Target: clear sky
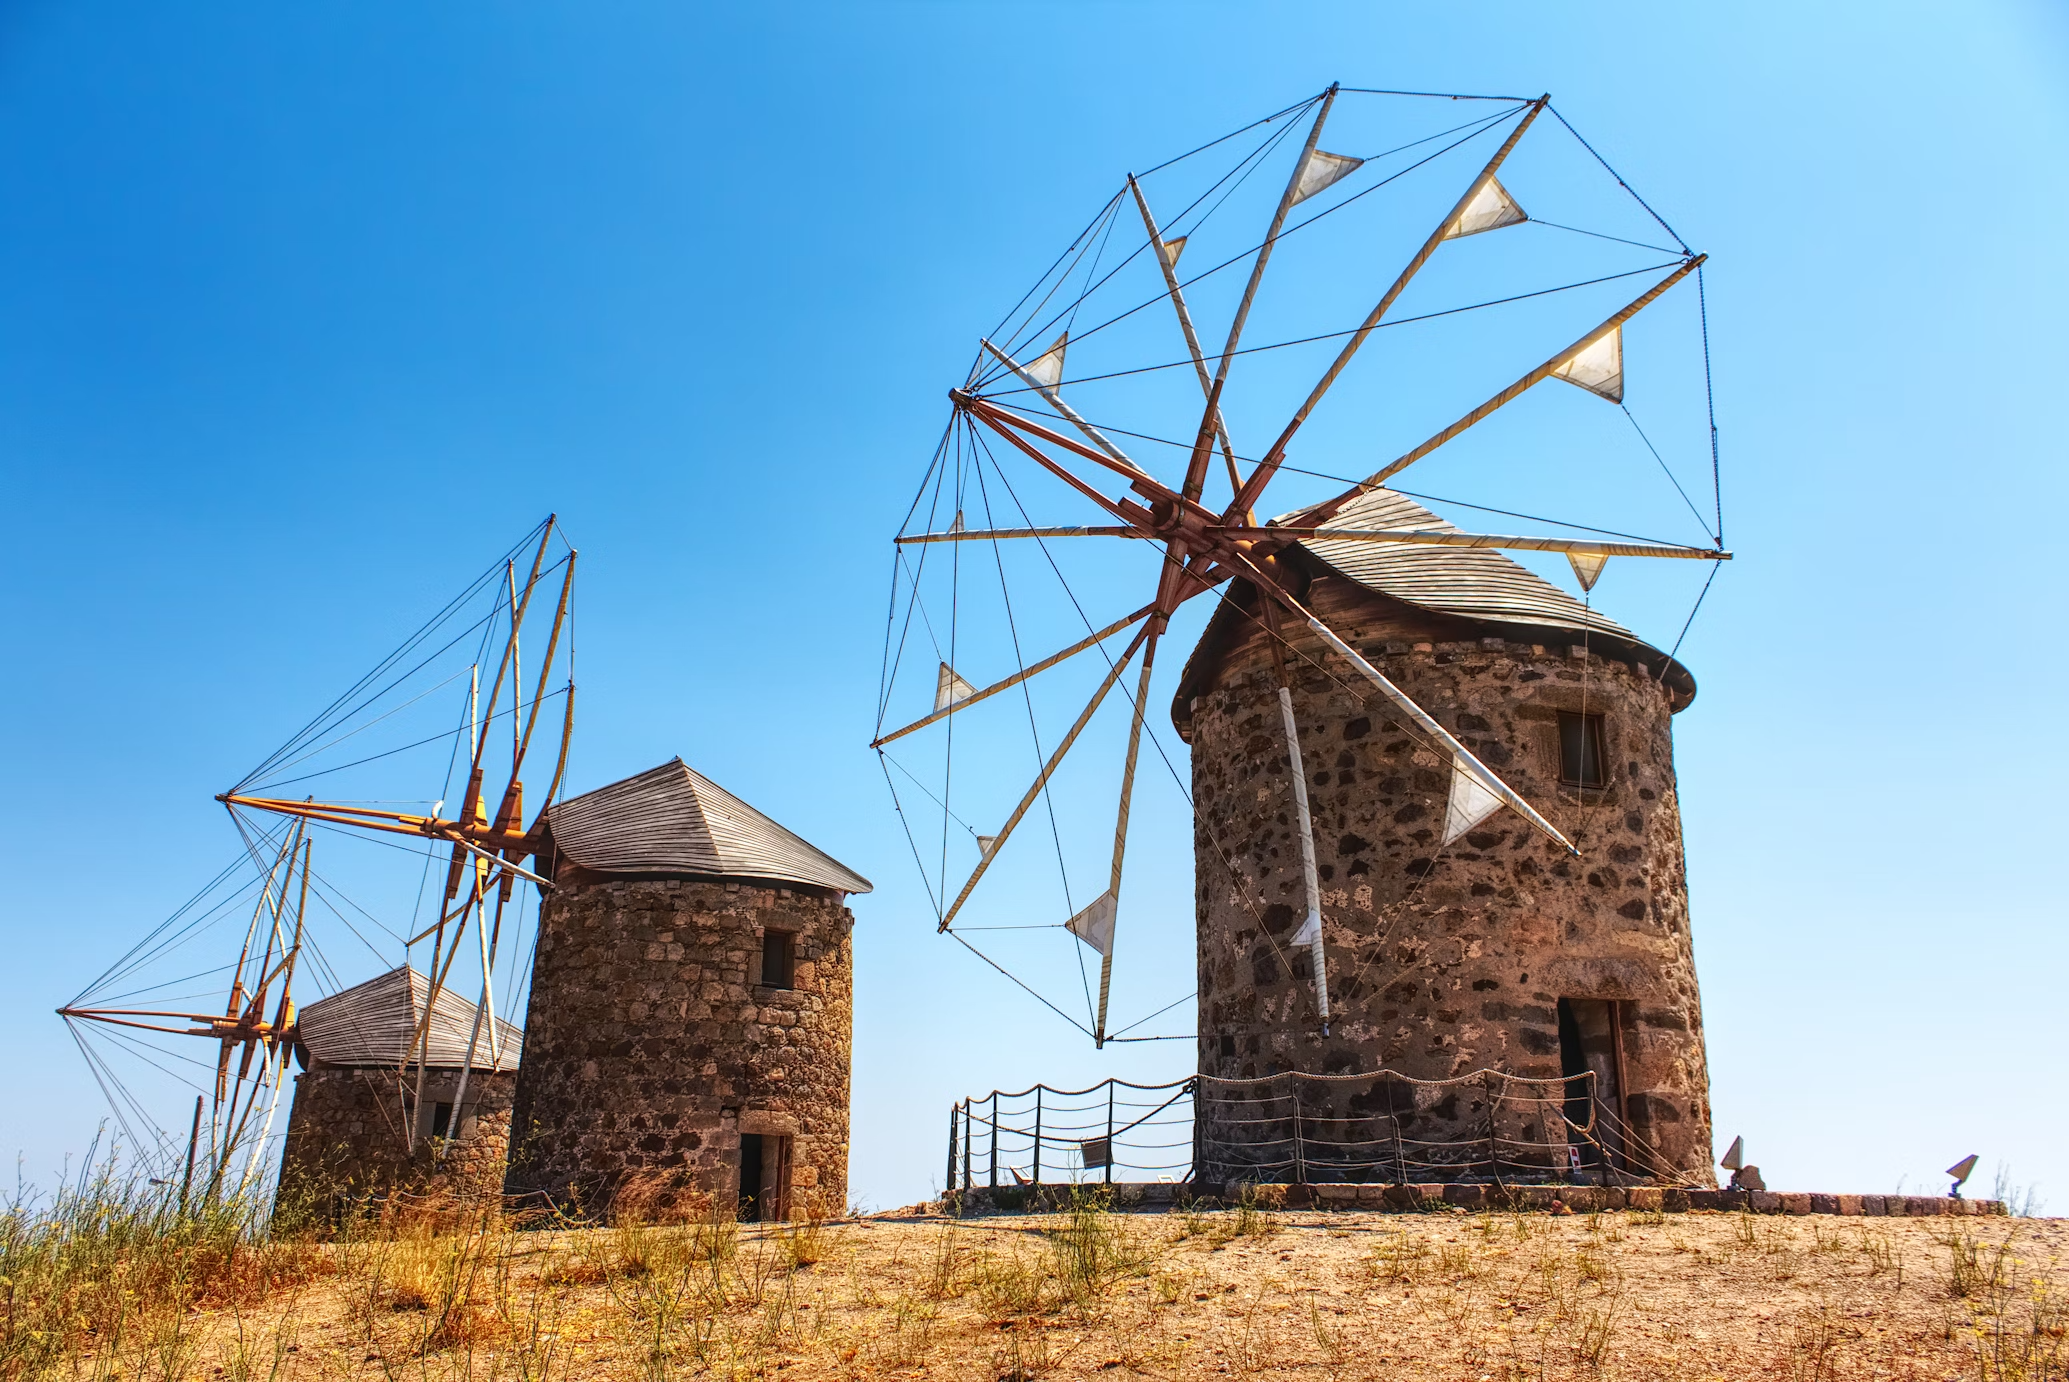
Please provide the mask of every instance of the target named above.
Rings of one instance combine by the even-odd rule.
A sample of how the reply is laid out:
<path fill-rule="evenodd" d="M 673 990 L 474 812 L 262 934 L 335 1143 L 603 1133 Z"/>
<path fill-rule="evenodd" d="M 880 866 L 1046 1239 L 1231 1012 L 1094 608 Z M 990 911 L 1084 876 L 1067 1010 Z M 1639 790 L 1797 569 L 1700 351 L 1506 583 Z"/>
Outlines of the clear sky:
<path fill-rule="evenodd" d="M 104 1106 L 53 1009 L 232 857 L 237 840 L 212 799 L 549 509 L 582 549 L 582 715 L 571 785 L 590 788 L 677 754 L 877 882 L 858 900 L 853 1189 L 876 1207 L 916 1200 L 939 1179 L 949 1101 L 1000 1085 L 1185 1074 L 1187 1042 L 1099 1053 L 941 938 L 867 744 L 874 719 L 889 545 L 973 347 L 1121 176 L 1328 85 L 1554 94 L 1556 104 L 1711 263 L 1707 273 L 1732 564 L 1682 649 L 1703 691 L 1676 731 L 1719 1148 L 1738 1132 L 1778 1188 L 1891 1190 L 1974 1152 L 2069 1206 L 2061 779 L 2063 641 L 2053 630 L 2066 452 L 2054 416 L 2065 367 L 2062 150 L 2069 127 L 2069 29 L 2058 6 L 1412 7 L 1179 4 L 764 6 L 119 7 L 21 2 L 0 11 L 0 477 L 10 674 L 0 681 L 0 855 L 8 866 L 0 1137 L 38 1181 L 88 1145 Z M 1175 916 L 1190 910 L 1185 824 L 1163 806 L 1137 878 Z M 1666 644 L 1677 621 L 1626 586 L 1604 585 L 1603 609 Z M 1141 958 L 1189 988 L 1190 948 Z"/>

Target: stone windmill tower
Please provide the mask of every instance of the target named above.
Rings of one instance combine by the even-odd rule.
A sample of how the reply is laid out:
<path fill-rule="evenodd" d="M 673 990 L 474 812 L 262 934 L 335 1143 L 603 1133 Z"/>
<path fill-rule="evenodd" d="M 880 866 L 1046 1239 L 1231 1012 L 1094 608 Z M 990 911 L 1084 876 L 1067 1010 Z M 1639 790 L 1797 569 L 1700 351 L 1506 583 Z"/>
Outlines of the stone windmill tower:
<path fill-rule="evenodd" d="M 1195 799 L 1201 1073 L 1231 1078 L 1389 1069 L 1422 1080 L 1489 1068 L 1545 1079 L 1594 1071 L 1597 1096 L 1660 1160 L 1695 1178 L 1709 1176 L 1710 1105 L 1671 744 L 1671 717 L 1692 702 L 1696 686 L 1684 667 L 1494 550 L 1307 540 L 1280 556 L 1311 609 L 1542 811 L 1584 854 L 1578 859 L 1503 813 L 1445 842 L 1452 767 L 1411 740 L 1389 705 L 1335 674 L 1320 639 L 1291 630 L 1287 656 L 1313 823 L 1324 937 L 1333 955 L 1331 1020 L 1325 1037 L 1295 934 L 1305 911 L 1301 860 L 1272 654 L 1261 624 L 1241 611 L 1248 591 L 1217 612 L 1189 663 L 1172 707 L 1175 725 L 1192 746 Z M 1345 525 L 1446 532 L 1450 526 L 1399 494 L 1380 490 L 1343 512 Z M 1424 1110 L 1417 1137 L 1472 1136 L 1472 1110 Z"/>
<path fill-rule="evenodd" d="M 773 1219 L 846 1206 L 852 1016 L 851 915 L 844 900 L 870 883 L 677 760 L 551 807 L 538 864 L 555 886 L 543 897 L 523 1062 L 516 1086 L 508 1191 L 601 1207 L 626 1192 L 707 1195 L 750 1218 Z"/>
<path fill-rule="evenodd" d="M 311 1004 L 294 1027 L 294 1049 L 305 1070 L 297 1077 L 279 1184 L 279 1204 L 290 1211 L 345 1204 L 396 1189 L 469 1198 L 500 1193 L 508 1141 L 509 1113 L 522 1047 L 522 1031 L 498 1018 L 476 1026 L 476 1006 L 447 987 L 432 995 L 429 978 L 408 965 Z M 425 1066 L 419 1099 L 416 1064 Z"/>

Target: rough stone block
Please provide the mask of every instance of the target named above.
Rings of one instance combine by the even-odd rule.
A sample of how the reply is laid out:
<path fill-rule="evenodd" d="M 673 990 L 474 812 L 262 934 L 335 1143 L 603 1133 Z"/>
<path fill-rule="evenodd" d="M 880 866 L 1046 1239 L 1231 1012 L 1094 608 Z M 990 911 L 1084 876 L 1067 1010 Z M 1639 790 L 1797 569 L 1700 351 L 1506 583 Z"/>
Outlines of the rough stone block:
<path fill-rule="evenodd" d="M 1871 1217 L 1881 1217 L 1886 1215 L 1886 1197 L 1882 1195 L 1869 1194 L 1860 1196 L 1862 1214 Z"/>
<path fill-rule="evenodd" d="M 1668 1213 L 1686 1213 L 1692 1206 L 1689 1191 L 1677 1188 L 1664 1188 L 1660 1191 L 1661 1197 L 1661 1209 Z"/>
<path fill-rule="evenodd" d="M 1356 1201 L 1359 1209 L 1377 1210 L 1385 1208 L 1385 1186 L 1378 1184 L 1363 1184 L 1356 1187 L 1357 1194 Z"/>
<path fill-rule="evenodd" d="M 1660 1188 L 1648 1187 L 1632 1187 L 1625 1190 L 1626 1207 L 1633 1211 L 1656 1213 L 1663 1211 L 1666 1192 Z"/>
<path fill-rule="evenodd" d="M 1418 1187 L 1411 1184 L 1394 1184 L 1385 1187 L 1384 1196 L 1386 1205 L 1390 1210 L 1401 1211 L 1413 1210 L 1420 1207 Z"/>
<path fill-rule="evenodd" d="M 1781 1212 L 1791 1215 L 1804 1216 L 1814 1212 L 1812 1197 L 1809 1193 L 1793 1192 L 1783 1192 L 1781 1196 Z"/>
<path fill-rule="evenodd" d="M 1316 1202 L 1319 1208 L 1331 1210 L 1353 1209 L 1359 1206 L 1361 1186 L 1353 1184 L 1321 1184 L 1314 1187 Z"/>
<path fill-rule="evenodd" d="M 1562 1188 L 1556 1197 L 1569 1209 L 1575 1213 L 1589 1213 L 1604 1209 L 1604 1191 L 1596 1187 L 1575 1186 Z"/>
<path fill-rule="evenodd" d="M 1753 1191 L 1750 1195 L 1752 1212 L 1762 1214 L 1775 1214 L 1784 1212 L 1782 1196 L 1777 1192 Z"/>
<path fill-rule="evenodd" d="M 1834 1202 L 1834 1207 L 1830 1212 L 1846 1216 L 1860 1216 L 1863 1212 L 1863 1196 L 1857 1195 L 1840 1194 L 1831 1197 Z"/>
<path fill-rule="evenodd" d="M 1476 1184 L 1461 1184 L 1447 1184 L 1443 1188 L 1442 1197 L 1445 1203 L 1467 1209 L 1477 1210 L 1486 1207 L 1486 1187 Z"/>
<path fill-rule="evenodd" d="M 1547 1211 L 1565 1187 L 1535 1186 L 1511 1186 L 1509 1190 L 1510 1199 L 1518 1208 L 1536 1211 Z"/>

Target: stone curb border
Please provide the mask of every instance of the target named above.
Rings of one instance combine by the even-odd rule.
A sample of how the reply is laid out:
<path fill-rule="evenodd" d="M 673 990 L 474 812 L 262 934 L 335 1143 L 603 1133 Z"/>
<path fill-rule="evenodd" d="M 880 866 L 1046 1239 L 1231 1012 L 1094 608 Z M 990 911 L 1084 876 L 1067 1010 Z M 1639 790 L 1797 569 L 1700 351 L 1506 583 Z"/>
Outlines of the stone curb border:
<path fill-rule="evenodd" d="M 1928 1196 L 1710 1190 L 1657 1187 L 1608 1187 L 1439 1183 L 1405 1184 L 1251 1184 L 1231 1182 L 1224 1186 L 1163 1183 L 1092 1185 L 1082 1189 L 1108 1193 L 1114 1209 L 1163 1208 L 1207 1197 L 1229 1205 L 1245 1201 L 1265 1209 L 1304 1208 L 1390 1212 L 1435 1212 L 1453 1209 L 1556 1213 L 1742 1211 L 1762 1214 L 1891 1217 L 2004 1216 L 2004 1202 Z M 942 1203 L 944 1213 L 971 1215 L 1068 1209 L 1074 1186 L 1046 1186 L 979 1188 L 951 1193 Z"/>

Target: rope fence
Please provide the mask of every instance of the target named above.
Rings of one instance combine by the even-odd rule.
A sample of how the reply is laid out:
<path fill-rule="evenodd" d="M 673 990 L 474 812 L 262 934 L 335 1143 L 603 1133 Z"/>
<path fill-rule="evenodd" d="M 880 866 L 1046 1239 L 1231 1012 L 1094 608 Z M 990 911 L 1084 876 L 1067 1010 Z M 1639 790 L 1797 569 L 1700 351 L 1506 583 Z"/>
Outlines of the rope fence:
<path fill-rule="evenodd" d="M 1693 1184 L 1597 1096 L 1595 1073 L 1533 1079 L 1490 1069 L 1448 1079 L 1422 1080 L 1389 1071 L 1348 1076 L 1289 1072 L 1247 1080 L 1200 1076 L 1154 1086 L 1112 1079 L 1079 1091 L 1037 1085 L 965 1098 L 951 1107 L 946 1183 L 949 1190 L 1095 1182 L 1150 1180 L 1208 1183 L 1592 1183 L 1605 1186 Z"/>

